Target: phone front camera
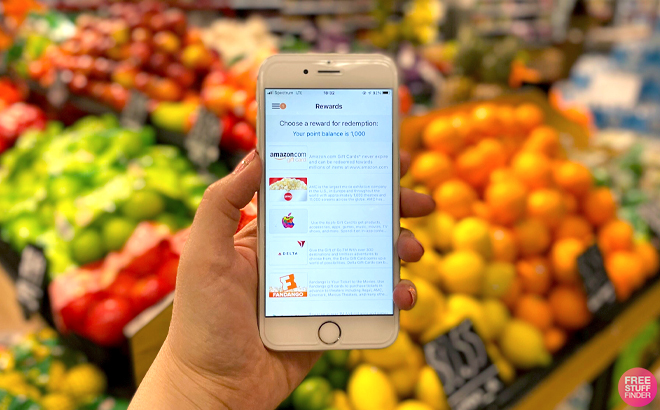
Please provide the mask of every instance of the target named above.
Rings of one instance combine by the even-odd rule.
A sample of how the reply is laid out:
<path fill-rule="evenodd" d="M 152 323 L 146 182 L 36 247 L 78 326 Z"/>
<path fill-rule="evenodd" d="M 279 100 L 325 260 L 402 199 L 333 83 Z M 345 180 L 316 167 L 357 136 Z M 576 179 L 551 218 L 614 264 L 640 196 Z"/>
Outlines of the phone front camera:
<path fill-rule="evenodd" d="M 308 74 L 308 70 L 306 69 L 304 69 L 303 73 L 306 74 Z"/>

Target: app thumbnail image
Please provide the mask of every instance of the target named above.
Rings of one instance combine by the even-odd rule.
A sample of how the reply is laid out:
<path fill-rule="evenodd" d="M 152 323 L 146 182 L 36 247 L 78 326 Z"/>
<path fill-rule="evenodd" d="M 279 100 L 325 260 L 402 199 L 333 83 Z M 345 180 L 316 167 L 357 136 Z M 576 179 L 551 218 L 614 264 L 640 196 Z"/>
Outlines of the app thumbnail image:
<path fill-rule="evenodd" d="M 278 238 L 269 241 L 268 246 L 269 251 L 268 256 L 268 263 L 274 265 L 285 265 L 289 266 L 294 265 L 303 265 L 307 264 L 307 259 L 308 255 L 307 250 L 308 246 L 307 241 L 289 236 L 282 239 Z"/>
<path fill-rule="evenodd" d="M 287 177 L 283 178 L 269 178 L 269 200 L 277 202 L 306 201 L 307 199 L 307 178 L 299 177 Z"/>
<path fill-rule="evenodd" d="M 279 274 L 272 274 L 268 275 L 268 287 L 269 297 L 273 298 L 290 297 L 307 297 L 307 273 L 288 273 L 284 272 Z"/>
<path fill-rule="evenodd" d="M 269 224 L 271 234 L 307 233 L 308 226 L 308 214 L 307 209 L 293 209 L 289 210 L 285 209 L 271 209 L 269 214 L 270 220 Z"/>
<path fill-rule="evenodd" d="M 308 169 L 307 156 L 307 146 L 269 146 L 266 157 L 266 165 L 268 170 L 277 169 L 286 170 L 303 169 Z"/>

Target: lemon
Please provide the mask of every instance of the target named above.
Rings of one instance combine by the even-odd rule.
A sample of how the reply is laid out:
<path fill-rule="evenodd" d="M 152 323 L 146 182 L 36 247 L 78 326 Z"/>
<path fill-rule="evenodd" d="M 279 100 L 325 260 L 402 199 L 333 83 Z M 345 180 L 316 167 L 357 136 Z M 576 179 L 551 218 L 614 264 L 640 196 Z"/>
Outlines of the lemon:
<path fill-rule="evenodd" d="M 437 320 L 433 324 L 420 334 L 419 339 L 422 344 L 424 344 L 436 339 L 439 336 L 447 332 L 452 328 L 456 326 L 466 318 L 464 315 L 457 312 L 446 311 L 439 315 Z"/>
<path fill-rule="evenodd" d="M 506 325 L 511 319 L 509 311 L 505 304 L 500 299 L 489 298 L 482 301 L 483 310 L 485 318 L 485 324 L 488 329 L 486 332 L 492 340 L 499 338 Z"/>
<path fill-rule="evenodd" d="M 420 401 L 414 400 L 407 400 L 401 403 L 400 403 L 396 410 L 435 410 L 430 406 Z"/>
<path fill-rule="evenodd" d="M 437 286 L 440 285 L 441 279 L 441 272 L 440 272 L 442 261 L 441 256 L 431 249 L 427 249 L 424 253 L 421 259 L 417 262 L 407 264 L 406 266 L 410 273 L 417 277 L 422 278 Z"/>
<path fill-rule="evenodd" d="M 489 224 L 479 218 L 471 217 L 467 217 L 458 222 L 454 228 L 452 238 L 452 245 L 454 250 L 469 250 L 477 252 L 486 259 L 491 258 L 493 251 Z"/>
<path fill-rule="evenodd" d="M 502 358 L 493 362 L 498 370 L 500 379 L 506 384 L 510 384 L 514 381 L 516 376 L 516 372 L 513 366 L 506 359 Z"/>
<path fill-rule="evenodd" d="M 394 410 L 397 403 L 397 398 L 394 388 L 385 373 L 374 366 L 366 365 L 360 365 L 353 373 L 349 382 L 347 390 L 350 401 L 354 410 Z"/>
<path fill-rule="evenodd" d="M 76 406 L 73 400 L 68 396 L 63 394 L 57 393 L 52 393 L 54 394 L 49 394 L 43 397 L 41 401 L 41 404 L 44 410 L 75 410 Z"/>
<path fill-rule="evenodd" d="M 455 251 L 447 255 L 444 259 L 442 269 L 442 281 L 444 289 L 453 293 L 465 293 L 473 295 L 478 295 L 481 291 L 483 286 L 484 268 L 484 261 L 480 254 L 470 250 L 464 250 L 462 251 Z"/>
<path fill-rule="evenodd" d="M 104 392 L 106 387 L 106 380 L 104 374 L 94 365 L 86 363 L 75 366 L 68 371 L 62 383 L 62 392 L 67 394 L 73 398 L 77 403 L 84 403 L 92 399 L 96 396 Z"/>
<path fill-rule="evenodd" d="M 332 407 L 338 410 L 352 410 L 349 399 L 348 395 L 344 391 L 340 390 L 336 390 L 333 392 L 332 403 Z"/>
<path fill-rule="evenodd" d="M 413 344 L 406 331 L 400 330 L 396 341 L 388 347 L 383 349 L 365 350 L 362 353 L 363 360 L 367 363 L 377 366 L 383 369 L 393 369 L 405 365 L 406 357 L 412 350 Z"/>
<path fill-rule="evenodd" d="M 66 366 L 62 362 L 58 360 L 54 360 L 51 364 L 49 371 L 49 376 L 47 386 L 47 390 L 51 392 L 57 392 L 61 389 L 66 372 Z"/>
<path fill-rule="evenodd" d="M 450 295 L 447 301 L 447 307 L 448 311 L 455 313 L 460 320 L 457 320 L 457 324 L 466 319 L 470 319 L 474 326 L 475 330 L 479 333 L 481 337 L 487 340 L 491 340 L 492 338 L 490 333 L 491 329 L 486 321 L 486 318 L 483 306 L 478 300 L 470 296 L 461 294 L 453 294 L 455 295 Z"/>
<path fill-rule="evenodd" d="M 420 225 L 415 227 L 412 231 L 415 237 L 422 245 L 425 249 L 429 250 L 433 249 L 433 234 L 428 230 L 426 225 Z"/>
<path fill-rule="evenodd" d="M 495 344 L 491 342 L 492 343 L 486 343 L 485 345 L 486 351 L 488 356 L 493 362 L 498 360 L 503 359 L 503 357 L 499 349 Z"/>
<path fill-rule="evenodd" d="M 409 397 L 413 394 L 415 386 L 417 382 L 420 370 L 425 363 L 424 353 L 421 347 L 415 345 L 411 352 L 406 357 L 406 361 L 404 365 L 388 372 L 388 376 L 392 383 L 399 398 L 404 398 Z"/>
<path fill-rule="evenodd" d="M 438 212 L 431 215 L 432 218 L 429 221 L 429 230 L 434 232 L 433 238 L 435 247 L 443 251 L 447 251 L 451 249 L 451 244 L 454 230 L 456 223 L 454 218 L 450 215 L 444 212 Z"/>
<path fill-rule="evenodd" d="M 441 382 L 435 370 L 429 366 L 425 366 L 421 369 L 417 385 L 415 388 L 415 398 L 421 402 L 426 404 L 435 410 L 449 410 L 446 396 Z"/>
<path fill-rule="evenodd" d="M 411 272 L 409 268 L 411 264 L 406 264 L 405 266 L 401 266 L 400 271 L 400 279 L 403 280 L 409 280 L 414 282 L 415 281 L 415 277 Z"/>
<path fill-rule="evenodd" d="M 503 354 L 508 361 L 517 368 L 523 369 L 527 369 L 539 366 L 545 366 L 551 363 L 551 357 L 544 345 L 542 333 L 533 326 L 521 320 L 512 319 L 505 327 L 500 337 L 499 344 Z"/>
<path fill-rule="evenodd" d="M 505 262 L 492 262 L 486 266 L 484 273 L 483 291 L 482 292 L 484 297 L 501 297 L 506 294 L 514 280 L 516 275 L 516 271 L 513 264 Z"/>
<path fill-rule="evenodd" d="M 444 299 L 440 291 L 427 281 L 420 278 L 416 278 L 415 283 L 417 290 L 417 302 L 414 308 L 408 311 L 404 311 L 400 312 L 400 327 L 411 333 L 417 334 L 423 331 L 437 320 L 437 316 L 442 310 L 442 306 L 444 303 Z"/>

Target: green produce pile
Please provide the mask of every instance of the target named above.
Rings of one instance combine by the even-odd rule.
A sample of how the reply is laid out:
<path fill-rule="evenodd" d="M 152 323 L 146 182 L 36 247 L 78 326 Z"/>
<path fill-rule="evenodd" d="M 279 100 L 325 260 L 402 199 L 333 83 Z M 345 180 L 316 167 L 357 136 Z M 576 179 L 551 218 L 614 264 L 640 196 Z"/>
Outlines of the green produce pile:
<path fill-rule="evenodd" d="M 101 370 L 86 361 L 82 355 L 61 345 L 54 330 L 47 328 L 35 334 L 29 335 L 16 344 L 7 348 L 0 346 L 0 408 L 10 410 L 127 410 L 128 404 L 127 400 L 113 398 L 104 394 L 106 387 L 106 380 Z"/>
<path fill-rule="evenodd" d="M 14 148 L 7 151 L 0 158 L 0 236 L 19 252 L 28 244 L 36 244 L 43 247 L 49 263 L 49 276 L 54 277 L 71 269 L 100 259 L 110 251 L 121 249 L 139 221 L 152 220 L 167 224 L 174 231 L 190 225 L 208 182 L 194 171 L 193 167 L 176 146 L 155 145 L 155 133 L 149 126 L 138 130 L 123 129 L 113 114 L 99 117 L 85 117 L 66 129 L 58 122 L 50 122 L 44 131 L 27 131 L 20 138 Z"/>

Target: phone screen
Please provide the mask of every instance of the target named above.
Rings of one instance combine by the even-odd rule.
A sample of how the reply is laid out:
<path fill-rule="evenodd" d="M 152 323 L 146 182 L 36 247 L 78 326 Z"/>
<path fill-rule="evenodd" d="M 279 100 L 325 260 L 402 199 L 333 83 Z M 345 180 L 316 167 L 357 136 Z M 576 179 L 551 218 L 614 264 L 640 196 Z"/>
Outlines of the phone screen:
<path fill-rule="evenodd" d="M 393 157 L 394 153 L 392 119 L 393 105 L 393 89 L 265 89 L 265 166 L 266 180 L 265 249 L 265 313 L 267 317 L 285 316 L 393 315 Z"/>

